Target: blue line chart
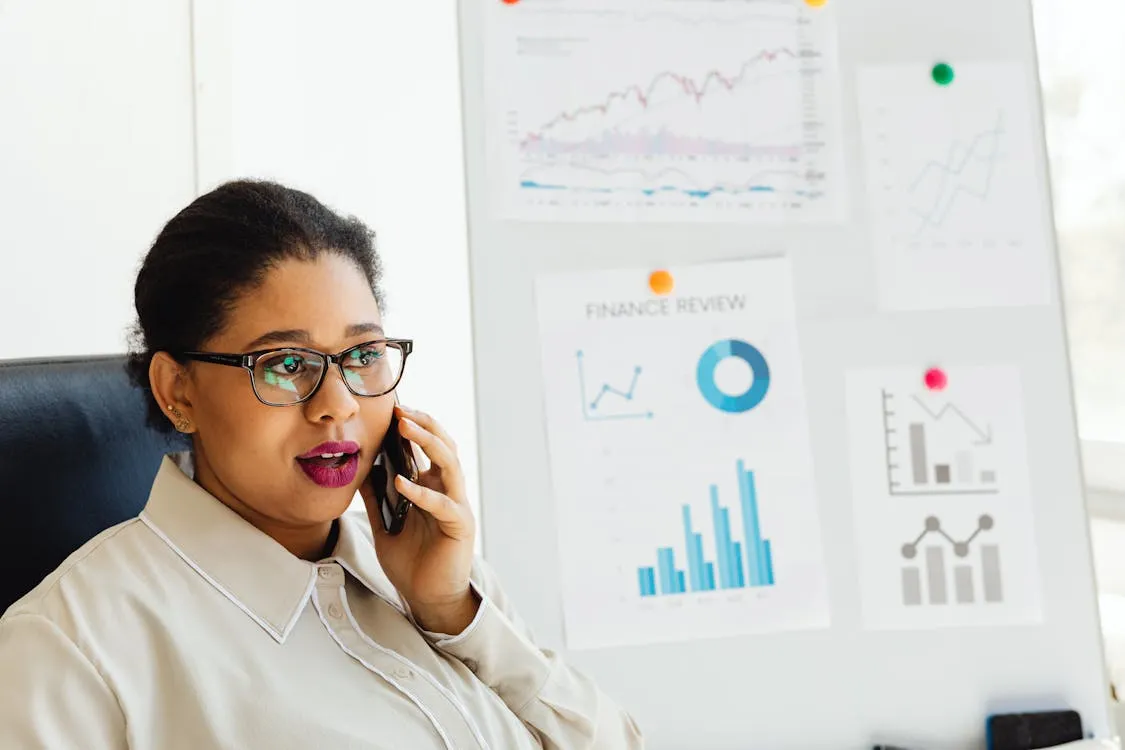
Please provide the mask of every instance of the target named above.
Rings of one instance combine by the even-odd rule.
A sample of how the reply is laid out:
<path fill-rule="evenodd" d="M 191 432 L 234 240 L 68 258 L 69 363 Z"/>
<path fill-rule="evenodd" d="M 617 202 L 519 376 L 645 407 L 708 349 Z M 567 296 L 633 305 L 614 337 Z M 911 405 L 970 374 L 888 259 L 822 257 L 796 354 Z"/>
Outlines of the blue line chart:
<path fill-rule="evenodd" d="M 632 406 L 643 369 L 639 366 L 634 367 L 631 379 L 627 388 L 619 388 L 605 382 L 598 388 L 594 397 L 590 400 L 587 388 L 584 357 L 584 351 L 578 350 L 577 359 L 582 411 L 584 418 L 588 421 L 598 421 L 632 419 L 650 419 L 654 416 L 653 412 L 636 408 Z M 603 400 L 612 396 L 610 403 L 617 401 L 620 405 L 616 409 L 611 407 L 608 411 L 603 412 Z M 620 406 L 627 406 L 623 411 Z"/>
<path fill-rule="evenodd" d="M 986 202 L 991 194 L 997 165 L 1000 158 L 1000 145 L 1004 130 L 1004 112 L 998 113 L 995 126 L 976 135 L 967 146 L 955 139 L 951 144 L 944 161 L 930 160 L 909 187 L 909 194 L 919 197 L 922 186 L 930 186 L 933 198 L 925 208 L 916 205 L 911 206 L 911 211 L 920 219 L 917 234 L 923 234 L 927 229 L 943 227 L 962 195 Z"/>

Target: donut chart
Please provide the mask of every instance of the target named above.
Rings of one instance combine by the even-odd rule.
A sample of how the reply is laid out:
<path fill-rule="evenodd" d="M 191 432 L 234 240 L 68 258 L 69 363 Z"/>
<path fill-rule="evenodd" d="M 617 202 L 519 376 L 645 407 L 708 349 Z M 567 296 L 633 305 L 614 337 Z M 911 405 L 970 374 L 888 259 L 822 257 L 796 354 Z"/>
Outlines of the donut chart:
<path fill-rule="evenodd" d="M 705 400 L 719 410 L 730 413 L 743 413 L 751 410 L 760 404 L 768 392 L 770 381 L 770 373 L 768 364 L 759 350 L 748 342 L 736 339 L 727 339 L 715 343 L 704 352 L 699 361 L 696 374 L 698 387 Z M 733 396 L 722 391 L 715 382 L 715 372 L 719 364 L 729 357 L 736 357 L 742 360 L 750 367 L 753 374 L 752 383 L 744 393 Z"/>

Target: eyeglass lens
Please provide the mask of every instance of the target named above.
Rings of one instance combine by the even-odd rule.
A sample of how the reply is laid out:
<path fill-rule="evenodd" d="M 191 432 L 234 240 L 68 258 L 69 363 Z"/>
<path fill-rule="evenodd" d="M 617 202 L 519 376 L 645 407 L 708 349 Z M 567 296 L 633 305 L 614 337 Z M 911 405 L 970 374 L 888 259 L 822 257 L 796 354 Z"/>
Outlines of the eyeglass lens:
<path fill-rule="evenodd" d="M 327 363 L 324 356 L 300 350 L 281 349 L 258 357 L 253 371 L 254 385 L 259 397 L 270 404 L 291 404 L 306 398 L 316 386 Z M 386 393 L 394 387 L 402 373 L 403 359 L 402 351 L 396 346 L 383 343 L 373 343 L 347 352 L 341 364 L 345 381 L 355 394 L 374 396 Z"/>

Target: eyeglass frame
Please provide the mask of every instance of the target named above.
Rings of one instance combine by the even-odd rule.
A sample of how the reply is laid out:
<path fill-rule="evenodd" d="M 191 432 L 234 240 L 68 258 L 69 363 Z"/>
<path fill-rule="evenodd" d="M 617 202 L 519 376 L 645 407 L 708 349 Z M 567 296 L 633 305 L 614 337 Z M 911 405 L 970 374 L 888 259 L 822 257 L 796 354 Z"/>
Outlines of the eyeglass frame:
<path fill-rule="evenodd" d="M 332 354 L 305 347 L 281 347 L 258 350 L 242 354 L 188 351 L 169 353 L 175 358 L 242 368 L 247 371 L 255 397 L 264 405 L 272 407 L 282 407 L 295 406 L 313 398 L 322 386 L 332 364 L 336 365 L 342 380 L 350 393 L 358 397 L 371 398 L 383 396 L 395 390 L 402 379 L 408 357 L 412 353 L 414 343 L 413 339 L 384 338 L 364 342 L 347 348 L 336 354 Z M 272 403 L 265 400 L 258 392 L 254 375 L 254 371 L 257 361 L 267 355 L 285 351 L 294 351 L 317 355 L 325 359 L 326 365 L 322 368 L 318 381 L 308 394 L 296 401 L 285 403 Z M 402 352 L 402 361 L 400 371 L 393 385 L 379 394 L 357 393 L 349 382 L 343 370 L 343 358 L 354 350 L 375 344 L 391 345 Z"/>

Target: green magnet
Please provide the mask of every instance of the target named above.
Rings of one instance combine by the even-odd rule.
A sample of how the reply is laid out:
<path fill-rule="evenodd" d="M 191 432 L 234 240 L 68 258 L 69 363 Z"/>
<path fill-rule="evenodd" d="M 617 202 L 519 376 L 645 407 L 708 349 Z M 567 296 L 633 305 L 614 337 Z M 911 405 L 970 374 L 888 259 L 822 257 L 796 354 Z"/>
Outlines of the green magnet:
<path fill-rule="evenodd" d="M 932 70 L 932 76 L 934 81 L 941 86 L 947 86 L 951 84 L 955 78 L 955 74 L 951 65 L 943 62 L 935 65 Z"/>

